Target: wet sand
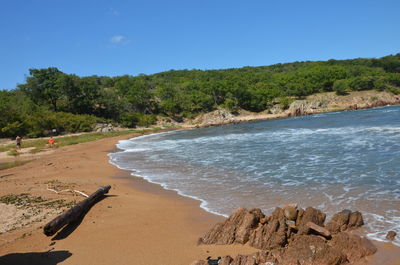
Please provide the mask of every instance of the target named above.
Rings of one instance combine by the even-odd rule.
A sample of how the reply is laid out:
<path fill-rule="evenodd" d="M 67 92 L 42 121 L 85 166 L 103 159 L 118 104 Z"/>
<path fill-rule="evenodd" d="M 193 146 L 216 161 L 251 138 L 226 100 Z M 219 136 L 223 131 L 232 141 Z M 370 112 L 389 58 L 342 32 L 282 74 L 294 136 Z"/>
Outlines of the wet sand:
<path fill-rule="evenodd" d="M 0 235 L 0 264 L 129 264 L 142 265 L 157 264 L 186 265 L 197 259 L 204 259 L 209 256 L 215 257 L 225 255 L 248 254 L 258 251 L 246 246 L 197 246 L 197 239 L 217 222 L 225 219 L 200 209 L 198 201 L 180 196 L 175 192 L 162 189 L 159 185 L 150 184 L 142 179 L 131 177 L 129 172 L 118 169 L 109 163 L 107 154 L 115 149 L 116 141 L 130 137 L 122 136 L 57 149 L 54 153 L 36 157 L 34 161 L 22 166 L 1 171 L 0 188 L 0 195 L 28 193 L 48 199 L 82 200 L 83 198 L 70 195 L 56 194 L 46 189 L 47 182 L 56 181 L 73 185 L 75 189 L 88 193 L 94 192 L 101 185 L 112 185 L 109 196 L 95 205 L 74 230 L 63 230 L 57 237 L 46 237 L 42 232 L 42 228 L 54 215 L 46 219 Z M 379 250 L 376 255 L 368 259 L 371 264 L 400 264 L 400 249 L 390 244 L 378 243 Z"/>

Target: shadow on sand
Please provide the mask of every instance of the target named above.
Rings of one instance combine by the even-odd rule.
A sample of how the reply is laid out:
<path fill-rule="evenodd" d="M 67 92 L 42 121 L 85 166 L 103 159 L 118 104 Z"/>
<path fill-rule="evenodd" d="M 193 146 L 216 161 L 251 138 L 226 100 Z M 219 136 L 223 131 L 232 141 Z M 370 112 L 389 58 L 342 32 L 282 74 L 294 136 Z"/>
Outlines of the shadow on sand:
<path fill-rule="evenodd" d="M 52 251 L 50 252 L 42 252 L 20 253 L 14 253 L 5 255 L 0 257 L 0 265 L 55 265 L 69 258 L 73 254 L 68 251 Z"/>

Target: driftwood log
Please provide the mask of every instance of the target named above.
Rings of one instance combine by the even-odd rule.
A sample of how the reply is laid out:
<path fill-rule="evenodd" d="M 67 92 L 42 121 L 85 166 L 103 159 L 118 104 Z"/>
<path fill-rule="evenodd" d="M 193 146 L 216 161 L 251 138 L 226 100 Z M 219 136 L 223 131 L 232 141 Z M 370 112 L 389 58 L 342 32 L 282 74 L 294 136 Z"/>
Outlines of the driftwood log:
<path fill-rule="evenodd" d="M 110 190 L 111 186 L 109 185 L 107 186 L 101 186 L 97 191 L 92 194 L 86 199 L 78 203 L 77 205 L 66 211 L 45 225 L 44 229 L 44 234 L 48 236 L 52 236 L 59 230 L 66 225 L 75 221 L 79 220 L 100 198 Z"/>

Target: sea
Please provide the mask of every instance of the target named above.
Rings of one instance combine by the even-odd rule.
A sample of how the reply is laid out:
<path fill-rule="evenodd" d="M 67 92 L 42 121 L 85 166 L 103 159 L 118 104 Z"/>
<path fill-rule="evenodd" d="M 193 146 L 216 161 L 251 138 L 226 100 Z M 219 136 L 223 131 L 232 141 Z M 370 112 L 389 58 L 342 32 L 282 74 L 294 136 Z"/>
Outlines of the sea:
<path fill-rule="evenodd" d="M 369 238 L 384 241 L 387 232 L 392 230 L 400 234 L 400 106 L 389 106 L 372 109 L 336 112 L 214 127 L 175 131 L 148 135 L 120 141 L 117 146 L 121 151 L 109 154 L 110 162 L 120 168 L 131 171 L 133 176 L 144 178 L 150 182 L 159 184 L 166 189 L 175 190 L 180 194 L 201 201 L 201 207 L 212 213 L 228 216 L 238 207 L 259 208 L 266 214 L 270 214 L 275 207 L 290 203 L 296 203 L 303 208 L 310 206 L 317 208 L 327 213 L 327 221 L 335 213 L 345 209 L 362 212 L 364 219 L 364 232 Z M 395 245 L 400 245 L 400 236 L 396 237 Z"/>

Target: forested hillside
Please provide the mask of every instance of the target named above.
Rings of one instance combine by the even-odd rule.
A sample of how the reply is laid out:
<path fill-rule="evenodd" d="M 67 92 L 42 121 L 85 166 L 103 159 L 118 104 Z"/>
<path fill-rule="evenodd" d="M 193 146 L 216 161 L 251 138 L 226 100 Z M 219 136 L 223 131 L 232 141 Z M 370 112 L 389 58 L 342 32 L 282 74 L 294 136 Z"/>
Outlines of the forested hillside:
<path fill-rule="evenodd" d="M 10 91 L 0 91 L 0 137 L 12 137 L 16 135 L 26 135 L 32 137 L 45 135 L 54 128 L 61 132 L 91 131 L 95 123 L 108 121 L 128 127 L 139 125 L 149 125 L 155 123 L 158 115 L 177 120 L 194 117 L 200 113 L 209 112 L 221 106 L 234 112 L 240 109 L 256 112 L 267 110 L 277 103 L 288 105 L 294 99 L 321 92 L 335 91 L 339 94 L 345 94 L 350 91 L 367 90 L 384 90 L 400 94 L 400 54 L 375 59 L 334 60 L 314 62 L 298 62 L 259 67 L 245 67 L 236 69 L 214 70 L 175 70 L 149 75 L 108 77 L 100 76 L 79 77 L 73 74 L 66 74 L 53 67 L 42 69 L 30 69 L 25 83 Z"/>

